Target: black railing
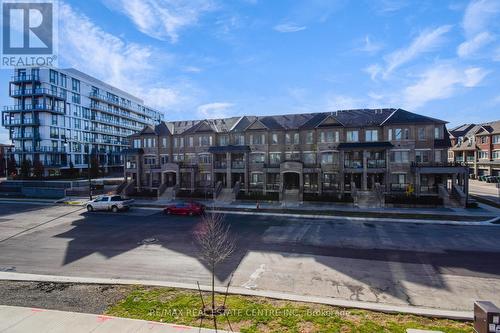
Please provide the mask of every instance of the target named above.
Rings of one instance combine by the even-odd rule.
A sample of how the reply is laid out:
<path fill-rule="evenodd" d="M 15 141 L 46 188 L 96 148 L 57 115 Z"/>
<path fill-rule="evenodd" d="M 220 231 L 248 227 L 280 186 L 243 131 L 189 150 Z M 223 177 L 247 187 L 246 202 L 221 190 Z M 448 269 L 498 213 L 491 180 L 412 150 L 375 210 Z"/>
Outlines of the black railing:
<path fill-rule="evenodd" d="M 367 167 L 370 168 L 385 168 L 386 166 L 386 161 L 384 160 L 369 160 L 371 159 L 367 160 Z"/>
<path fill-rule="evenodd" d="M 462 162 L 432 162 L 422 163 L 412 162 L 411 165 L 411 167 L 466 167 L 467 165 L 466 163 Z"/>
<path fill-rule="evenodd" d="M 358 169 L 363 168 L 363 161 L 361 160 L 345 160 L 344 162 L 344 166 L 345 168 L 349 168 Z"/>
<path fill-rule="evenodd" d="M 410 184 L 402 183 L 393 183 L 389 185 L 391 186 L 390 187 L 391 191 L 398 191 L 402 192 L 406 191 L 409 185 Z"/>

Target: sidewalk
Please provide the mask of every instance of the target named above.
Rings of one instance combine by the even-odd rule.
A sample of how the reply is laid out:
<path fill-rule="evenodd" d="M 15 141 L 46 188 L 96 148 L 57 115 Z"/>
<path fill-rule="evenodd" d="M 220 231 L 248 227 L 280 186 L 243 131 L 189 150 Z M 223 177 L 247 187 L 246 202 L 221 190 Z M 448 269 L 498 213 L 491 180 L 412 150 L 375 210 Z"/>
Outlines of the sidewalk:
<path fill-rule="evenodd" d="M 179 332 L 190 333 L 211 333 L 216 331 L 209 329 L 202 329 L 186 326 L 122 318 L 100 315 L 58 311 L 30 308 L 7 306 L 0 305 L 0 332 L 12 333 L 17 332 L 34 332 L 41 333 L 45 332 L 100 333 L 128 332 L 131 333 L 150 332 L 175 333 Z M 217 330 L 221 333 L 225 333 L 226 331 Z"/>

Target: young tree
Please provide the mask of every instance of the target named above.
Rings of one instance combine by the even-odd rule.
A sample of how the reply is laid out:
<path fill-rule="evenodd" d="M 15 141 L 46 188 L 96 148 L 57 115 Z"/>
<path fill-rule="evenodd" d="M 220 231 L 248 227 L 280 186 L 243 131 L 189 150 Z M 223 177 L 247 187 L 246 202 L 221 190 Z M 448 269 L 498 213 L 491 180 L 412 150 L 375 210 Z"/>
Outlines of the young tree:
<path fill-rule="evenodd" d="M 31 174 L 31 170 L 32 166 L 31 160 L 24 158 L 22 162 L 21 161 L 20 173 L 22 178 L 25 179 L 29 178 Z"/>
<path fill-rule="evenodd" d="M 99 161 L 97 156 L 93 155 L 91 157 L 90 169 L 91 177 L 94 178 L 99 176 Z"/>
<path fill-rule="evenodd" d="M 7 170 L 8 176 L 11 176 L 16 174 L 17 172 L 17 167 L 15 159 L 13 155 L 11 154 L 7 164 Z"/>
<path fill-rule="evenodd" d="M 72 161 L 70 161 L 69 166 L 69 174 L 70 178 L 75 178 L 76 176 L 76 168 L 75 170 L 74 165 Z"/>
<path fill-rule="evenodd" d="M 212 293 L 210 314 L 214 315 L 218 313 L 215 303 L 215 272 L 217 265 L 230 257 L 235 248 L 235 240 L 230 231 L 230 227 L 224 223 L 225 216 L 223 214 L 211 213 L 202 215 L 201 222 L 195 227 L 195 238 L 200 248 L 201 254 L 202 257 L 209 266 L 211 270 L 211 284 L 212 288 L 211 292 Z"/>
<path fill-rule="evenodd" d="M 42 179 L 42 178 L 44 174 L 44 166 L 41 161 L 37 160 L 35 160 L 35 162 L 33 164 L 33 176 L 37 178 Z"/>

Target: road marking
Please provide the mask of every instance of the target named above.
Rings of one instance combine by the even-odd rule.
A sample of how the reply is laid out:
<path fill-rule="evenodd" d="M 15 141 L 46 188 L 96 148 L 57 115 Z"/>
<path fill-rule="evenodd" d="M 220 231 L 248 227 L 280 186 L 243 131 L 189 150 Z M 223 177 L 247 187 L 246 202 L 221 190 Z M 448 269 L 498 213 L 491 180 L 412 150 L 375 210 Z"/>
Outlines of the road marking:
<path fill-rule="evenodd" d="M 265 268 L 265 264 L 261 264 L 260 267 L 255 270 L 250 276 L 249 280 L 243 284 L 242 283 L 242 287 L 249 289 L 256 289 L 258 285 L 256 283 L 258 279 L 260 279 L 266 270 Z"/>

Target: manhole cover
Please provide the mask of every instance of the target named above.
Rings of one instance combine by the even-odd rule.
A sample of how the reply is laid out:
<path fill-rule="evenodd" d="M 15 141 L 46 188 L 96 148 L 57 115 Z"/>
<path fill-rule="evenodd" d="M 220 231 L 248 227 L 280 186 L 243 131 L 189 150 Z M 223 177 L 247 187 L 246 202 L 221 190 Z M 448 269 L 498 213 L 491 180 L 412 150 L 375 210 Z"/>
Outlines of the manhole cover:
<path fill-rule="evenodd" d="M 142 241 L 139 242 L 139 244 L 146 245 L 154 244 L 158 242 L 158 239 L 154 237 L 150 237 L 152 238 L 147 238 L 142 240 Z"/>
<path fill-rule="evenodd" d="M 3 272 L 12 272 L 16 271 L 16 267 L 12 266 L 8 267 L 0 267 L 0 271 Z"/>

